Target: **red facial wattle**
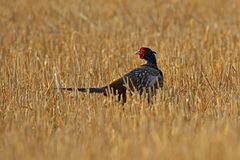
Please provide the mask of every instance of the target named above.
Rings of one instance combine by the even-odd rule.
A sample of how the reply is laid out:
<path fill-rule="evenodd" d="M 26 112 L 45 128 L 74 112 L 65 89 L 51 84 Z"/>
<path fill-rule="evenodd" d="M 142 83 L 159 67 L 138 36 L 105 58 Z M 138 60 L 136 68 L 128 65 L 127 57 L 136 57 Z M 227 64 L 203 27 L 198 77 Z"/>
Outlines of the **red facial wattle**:
<path fill-rule="evenodd" d="M 139 53 L 139 56 L 142 60 L 144 58 L 144 54 L 143 53 Z"/>

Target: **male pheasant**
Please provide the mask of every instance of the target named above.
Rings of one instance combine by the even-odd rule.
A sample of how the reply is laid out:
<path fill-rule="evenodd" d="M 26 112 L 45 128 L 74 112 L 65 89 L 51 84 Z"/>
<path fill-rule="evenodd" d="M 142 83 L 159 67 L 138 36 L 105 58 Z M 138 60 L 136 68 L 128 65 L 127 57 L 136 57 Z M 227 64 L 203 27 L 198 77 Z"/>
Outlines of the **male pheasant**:
<path fill-rule="evenodd" d="M 140 95 L 144 92 L 146 92 L 149 98 L 156 94 L 156 89 L 163 87 L 163 75 L 160 69 L 158 68 L 155 55 L 156 52 L 155 52 L 149 48 L 143 47 L 141 47 L 139 51 L 135 54 L 138 54 L 140 58 L 145 60 L 147 62 L 146 63 L 135 69 L 126 74 L 122 77 L 103 87 L 95 88 L 77 88 L 77 90 L 81 92 L 94 93 L 101 93 L 106 96 L 110 94 L 116 95 L 118 96 L 118 100 L 123 102 L 124 104 L 126 101 L 126 91 L 129 90 L 131 94 L 132 92 L 136 91 L 140 93 Z M 60 89 L 67 90 L 71 90 L 69 91 L 76 90 L 73 88 L 62 88 Z"/>

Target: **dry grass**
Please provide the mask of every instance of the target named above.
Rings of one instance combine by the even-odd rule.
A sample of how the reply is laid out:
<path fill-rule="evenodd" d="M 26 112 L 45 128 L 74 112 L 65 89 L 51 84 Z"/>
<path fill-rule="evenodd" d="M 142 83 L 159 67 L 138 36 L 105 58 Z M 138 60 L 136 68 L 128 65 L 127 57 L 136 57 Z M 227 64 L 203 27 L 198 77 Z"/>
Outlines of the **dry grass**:
<path fill-rule="evenodd" d="M 240 159 L 240 42 L 240 2 L 236 0 L 230 1 L 219 0 L 209 1 L 192 0 L 180 1 L 176 0 L 168 1 L 138 1 L 84 0 L 80 1 L 70 0 L 43 0 L 39 1 L 25 0 L 0 0 L 0 7 L 0 156 L 0 160 L 14 159 L 111 159 Z M 128 100 L 124 112 L 121 105 L 104 96 L 64 92 L 58 93 L 53 88 L 57 82 L 64 86 L 101 86 L 120 76 L 126 72 L 142 63 L 133 53 L 141 46 L 149 46 L 158 52 L 157 57 L 158 63 L 164 74 L 166 82 L 165 87 L 157 96 L 156 102 L 151 108 L 135 96 Z"/>

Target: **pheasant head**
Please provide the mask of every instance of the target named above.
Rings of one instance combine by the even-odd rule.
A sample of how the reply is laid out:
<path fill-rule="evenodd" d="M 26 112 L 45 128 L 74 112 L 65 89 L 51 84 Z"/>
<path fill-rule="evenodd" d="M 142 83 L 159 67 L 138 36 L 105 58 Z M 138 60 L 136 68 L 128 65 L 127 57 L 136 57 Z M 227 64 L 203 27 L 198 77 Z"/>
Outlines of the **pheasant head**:
<path fill-rule="evenodd" d="M 145 47 L 141 47 L 137 53 L 135 54 L 138 54 L 140 58 L 145 60 L 147 62 L 147 66 L 148 65 L 158 66 L 157 65 L 155 54 L 157 53 L 149 48 Z"/>

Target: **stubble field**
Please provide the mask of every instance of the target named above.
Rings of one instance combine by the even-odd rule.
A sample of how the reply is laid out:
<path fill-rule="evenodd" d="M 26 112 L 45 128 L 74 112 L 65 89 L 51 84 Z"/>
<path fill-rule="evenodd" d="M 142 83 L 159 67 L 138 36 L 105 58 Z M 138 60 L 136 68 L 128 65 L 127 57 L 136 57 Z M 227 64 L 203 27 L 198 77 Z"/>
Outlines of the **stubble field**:
<path fill-rule="evenodd" d="M 209 1 L 185 0 L 160 1 L 154 0 L 149 1 L 139 0 L 128 1 L 94 0 L 67 0 L 43 0 L 39 1 L 27 0 L 0 0 L 0 160 L 57 159 L 152 159 L 240 159 L 240 26 L 240 2 L 219 0 Z M 58 92 L 53 88 L 58 85 L 71 87 L 78 86 L 102 86 L 121 76 L 128 71 L 144 63 L 133 54 L 142 46 L 147 46 L 156 51 L 158 65 L 163 72 L 166 86 L 156 95 L 156 102 L 150 106 L 136 95 L 129 98 L 123 109 L 121 104 L 110 98 L 94 94 L 90 95 L 73 92 Z"/>

